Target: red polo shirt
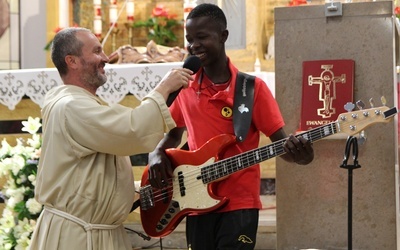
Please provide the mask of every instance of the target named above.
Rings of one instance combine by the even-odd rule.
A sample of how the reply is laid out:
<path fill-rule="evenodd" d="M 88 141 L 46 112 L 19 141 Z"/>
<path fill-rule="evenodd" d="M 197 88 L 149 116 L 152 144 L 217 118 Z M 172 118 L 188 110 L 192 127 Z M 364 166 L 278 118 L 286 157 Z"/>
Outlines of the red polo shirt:
<path fill-rule="evenodd" d="M 199 148 L 209 140 L 220 134 L 229 134 L 234 135 L 232 114 L 236 77 L 238 70 L 228 59 L 229 66 L 231 73 L 231 78 L 226 84 L 218 85 L 213 85 L 201 68 L 194 77 L 194 81 L 190 83 L 188 88 L 182 90 L 170 108 L 173 117 L 178 127 L 186 127 L 187 131 L 189 148 L 193 151 Z M 273 96 L 265 83 L 259 78 L 255 79 L 254 103 L 251 128 L 244 142 L 234 144 L 230 146 L 224 155 L 224 157 L 234 156 L 258 147 L 261 132 L 268 136 L 284 126 L 284 122 L 277 104 Z M 248 208 L 256 208 L 261 209 L 260 192 L 260 169 L 258 164 L 230 175 L 226 179 L 213 183 L 213 191 L 216 196 L 229 198 L 228 204 L 218 211 L 229 211 Z"/>

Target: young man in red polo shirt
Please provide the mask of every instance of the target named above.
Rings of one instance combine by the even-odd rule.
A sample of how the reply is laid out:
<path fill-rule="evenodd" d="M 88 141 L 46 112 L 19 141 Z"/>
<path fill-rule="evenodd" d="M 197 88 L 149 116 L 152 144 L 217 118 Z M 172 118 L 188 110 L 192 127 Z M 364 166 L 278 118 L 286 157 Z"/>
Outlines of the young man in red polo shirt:
<path fill-rule="evenodd" d="M 173 117 L 178 127 L 171 130 L 149 156 L 149 181 L 153 187 L 163 188 L 169 183 L 168 179 L 172 173 L 170 161 L 165 153 L 165 149 L 179 146 L 184 131 L 187 130 L 187 138 L 189 149 L 193 151 L 198 149 L 212 138 L 222 134 L 228 134 L 235 135 L 232 115 L 234 107 L 235 86 L 238 70 L 232 63 L 225 53 L 225 43 L 228 37 L 227 23 L 225 15 L 218 6 L 211 4 L 200 4 L 189 13 L 186 22 L 186 38 L 188 42 L 188 51 L 201 59 L 202 67 L 194 76 L 187 89 L 182 90 L 170 108 Z M 225 206 L 209 213 L 200 215 L 194 212 L 187 217 L 187 241 L 189 249 L 197 250 L 228 249 L 254 249 L 258 224 L 258 213 L 262 206 L 260 199 L 260 168 L 258 164 L 236 172 L 222 180 L 212 183 L 213 194 L 219 197 L 225 197 L 229 199 Z M 232 156 L 257 148 L 259 144 L 260 131 L 274 141 L 282 140 L 287 137 L 283 129 L 285 124 L 276 101 L 265 83 L 257 77 L 254 84 L 254 96 L 251 123 L 247 136 L 244 141 L 237 141 L 227 147 L 221 159 Z M 303 165 L 310 163 L 314 156 L 311 143 L 302 137 L 290 136 L 282 141 L 285 152 L 281 157 L 288 161 Z M 221 172 L 225 171 L 226 166 L 221 165 Z M 186 190 L 185 195 L 189 196 L 191 190 Z M 239 168 L 241 163 L 237 162 Z"/>

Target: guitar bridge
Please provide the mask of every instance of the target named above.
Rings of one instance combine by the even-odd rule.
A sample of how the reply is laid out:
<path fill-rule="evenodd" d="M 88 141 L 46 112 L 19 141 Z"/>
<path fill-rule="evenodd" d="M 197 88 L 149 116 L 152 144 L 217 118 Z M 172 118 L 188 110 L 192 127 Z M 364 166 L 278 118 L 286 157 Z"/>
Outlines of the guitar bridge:
<path fill-rule="evenodd" d="M 140 194 L 140 205 L 142 210 L 147 210 L 155 206 L 153 197 L 153 190 L 151 186 L 152 185 L 147 185 L 140 188 L 139 192 Z"/>

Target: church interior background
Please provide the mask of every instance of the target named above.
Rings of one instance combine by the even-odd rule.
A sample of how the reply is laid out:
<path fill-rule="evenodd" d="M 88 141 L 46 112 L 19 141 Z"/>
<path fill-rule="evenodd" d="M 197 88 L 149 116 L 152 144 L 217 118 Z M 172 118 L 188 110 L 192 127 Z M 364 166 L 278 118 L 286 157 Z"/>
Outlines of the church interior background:
<path fill-rule="evenodd" d="M 301 5 L 320 5 L 326 2 L 321 0 L 310 0 L 306 1 L 296 0 L 172 0 L 165 1 L 155 0 L 20 0 L 0 0 L 0 71 L 15 70 L 23 70 L 53 68 L 48 47 L 56 32 L 64 27 L 81 26 L 93 30 L 103 45 L 105 53 L 114 59 L 110 62 L 116 64 L 121 63 L 122 56 L 116 52 L 124 46 L 130 46 L 139 50 L 142 55 L 149 51 L 149 29 L 145 27 L 138 27 L 137 23 L 148 21 L 157 7 L 162 6 L 163 10 L 167 11 L 168 17 L 176 21 L 173 26 L 168 29 L 176 36 L 176 40 L 170 39 L 155 44 L 155 48 L 163 53 L 173 47 L 185 56 L 184 19 L 186 13 L 195 5 L 204 2 L 214 3 L 219 5 L 227 14 L 230 37 L 227 44 L 227 54 L 240 71 L 255 72 L 272 82 L 271 88 L 274 88 L 274 73 L 275 69 L 274 54 L 274 9 L 278 7 L 285 7 Z M 23 95 L 22 99 L 17 101 L 11 110 L 0 97 L 0 140 L 5 139 L 12 146 L 16 145 L 16 138 L 29 138 L 29 134 L 22 132 L 20 123 L 31 117 L 40 117 L 40 106 L 27 95 Z M 263 201 L 266 208 L 260 231 L 259 249 L 273 249 L 276 240 L 275 201 L 275 159 L 262 163 L 262 187 Z M 184 244 L 184 229 L 179 227 L 176 233 L 167 238 L 165 244 L 173 248 L 181 248 Z M 140 180 L 146 159 L 146 155 L 132 157 L 134 178 Z M 122 105 L 137 105 L 141 95 L 129 94 L 118 100 Z M 138 213 L 132 213 L 127 222 L 134 230 L 140 229 Z M 132 242 L 141 241 L 136 234 L 132 233 Z M 269 142 L 267 138 L 262 138 L 261 145 Z M 365 1 L 340 1 L 344 3 L 351 2 L 367 2 Z M 2 84 L 5 80 L 0 78 L 0 89 Z M 4 178 L 0 183 L 0 188 L 5 182 Z M 397 0 L 392 4 L 397 7 Z M 2 203 L 0 209 L 6 205 Z"/>

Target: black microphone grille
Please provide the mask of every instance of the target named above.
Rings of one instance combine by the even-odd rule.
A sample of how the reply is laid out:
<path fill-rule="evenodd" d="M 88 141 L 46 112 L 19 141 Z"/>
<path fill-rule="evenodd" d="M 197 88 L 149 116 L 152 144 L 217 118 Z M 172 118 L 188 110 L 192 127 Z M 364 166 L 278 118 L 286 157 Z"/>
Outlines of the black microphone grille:
<path fill-rule="evenodd" d="M 192 55 L 190 55 L 185 61 L 183 65 L 183 68 L 186 68 L 191 70 L 195 73 L 200 69 L 201 65 L 201 61 L 199 57 Z"/>

